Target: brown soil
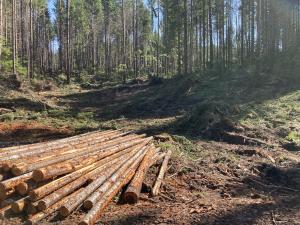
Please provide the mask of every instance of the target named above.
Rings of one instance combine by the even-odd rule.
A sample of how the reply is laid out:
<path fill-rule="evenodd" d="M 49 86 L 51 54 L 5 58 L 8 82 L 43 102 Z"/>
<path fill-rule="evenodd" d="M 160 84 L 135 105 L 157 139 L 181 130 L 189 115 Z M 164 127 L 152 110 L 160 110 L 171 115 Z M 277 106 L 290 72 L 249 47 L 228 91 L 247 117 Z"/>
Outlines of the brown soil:
<path fill-rule="evenodd" d="M 226 225 L 231 224 L 284 224 L 289 225 L 300 224 L 300 176 L 299 165 L 291 161 L 284 167 L 279 167 L 271 162 L 269 158 L 260 156 L 257 152 L 266 150 L 250 146 L 229 144 L 217 142 L 205 142 L 199 141 L 194 144 L 203 149 L 198 160 L 186 160 L 177 156 L 173 157 L 170 163 L 168 173 L 163 185 L 161 195 L 157 197 L 148 199 L 147 188 L 152 185 L 159 166 L 152 168 L 145 183 L 145 192 L 137 205 L 128 205 L 115 202 L 106 211 L 98 224 L 120 225 L 129 224 L 218 224 Z M 80 210 L 63 220 L 55 215 L 39 223 L 48 225 L 57 224 L 77 224 L 84 214 L 84 211 Z M 4 221 L 4 224 L 20 224 L 20 218 L 13 216 Z M 278 162 L 282 154 L 272 153 L 272 157 Z"/>
<path fill-rule="evenodd" d="M 12 122 L 8 123 L 0 123 L 0 142 L 3 147 L 7 145 L 20 144 L 25 144 L 35 142 L 48 141 L 46 140 L 61 138 L 71 134 L 69 130 L 63 129 L 59 129 L 34 122 Z"/>
<path fill-rule="evenodd" d="M 97 224 L 117 225 L 148 224 L 176 224 L 219 225 L 248 224 L 293 225 L 300 224 L 300 154 L 292 153 L 278 146 L 278 142 L 271 130 L 264 130 L 262 135 L 254 135 L 262 133 L 262 129 L 253 130 L 241 129 L 230 133 L 229 140 L 202 140 L 198 138 L 191 138 L 192 147 L 188 150 L 194 157 L 190 158 L 187 154 L 176 151 L 170 162 L 167 174 L 162 187 L 160 196 L 153 198 L 148 198 L 148 192 L 155 179 L 159 166 L 153 167 L 147 176 L 142 200 L 136 205 L 119 204 L 117 197 L 104 213 Z M 182 105 L 172 103 L 172 99 L 156 99 L 152 101 L 153 108 L 146 104 L 130 107 L 138 101 L 133 101 L 132 95 L 143 93 L 145 87 L 140 87 L 134 91 L 118 90 L 111 95 L 111 90 L 106 92 L 98 91 L 67 96 L 59 96 L 62 105 L 69 104 L 74 111 L 83 110 L 95 111 L 97 118 L 101 118 L 105 122 L 115 119 L 114 123 L 124 128 L 141 129 L 152 135 L 164 132 L 174 134 L 168 130 L 169 126 L 161 126 L 160 121 L 174 121 L 174 115 L 178 110 L 182 110 Z M 0 126 L 0 140 L 18 142 L 22 142 L 35 139 L 37 141 L 68 135 L 69 132 L 33 123 L 27 124 L 12 124 Z M 84 211 L 80 209 L 64 220 L 54 215 L 39 223 L 48 225 L 61 224 L 67 225 L 77 224 L 84 215 Z M 159 138 L 160 145 L 177 146 L 178 144 L 170 134 L 170 138 Z M 17 216 L 8 216 L 2 224 L 21 224 L 21 219 Z M 263 144 L 258 144 L 257 140 L 264 140 Z M 249 142 L 242 141 L 245 137 L 249 138 Z M 126 115 L 124 119 L 119 119 L 122 115 Z M 139 102 L 145 103 L 142 97 Z M 230 141 L 235 137 L 238 141 Z M 128 105 L 121 106 L 124 102 Z"/>

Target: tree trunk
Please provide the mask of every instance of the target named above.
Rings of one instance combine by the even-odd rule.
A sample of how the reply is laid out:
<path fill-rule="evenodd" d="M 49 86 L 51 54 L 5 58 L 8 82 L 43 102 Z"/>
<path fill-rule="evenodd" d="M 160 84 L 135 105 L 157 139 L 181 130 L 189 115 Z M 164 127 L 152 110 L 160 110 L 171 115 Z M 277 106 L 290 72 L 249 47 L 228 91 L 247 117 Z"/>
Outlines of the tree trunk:
<path fill-rule="evenodd" d="M 188 6 L 188 1 L 186 0 L 184 0 L 184 72 L 186 76 L 188 73 L 188 14 L 187 10 Z"/>
<path fill-rule="evenodd" d="M 28 76 L 31 80 L 33 77 L 33 14 L 32 16 L 33 9 L 32 4 L 32 0 L 30 0 L 29 3 L 29 31 L 28 48 L 28 68 L 27 70 Z"/>
<path fill-rule="evenodd" d="M 66 0 L 67 2 L 66 1 L 67 7 L 67 52 L 66 56 L 67 70 L 67 82 L 69 85 L 71 80 L 70 61 L 70 1 L 72 0 Z"/>
<path fill-rule="evenodd" d="M 126 63 L 127 65 L 126 58 L 126 22 L 125 9 L 124 0 L 122 0 L 122 62 L 124 67 L 126 66 L 127 68 Z M 127 71 L 123 71 L 123 83 L 126 83 L 126 75 Z"/>
<path fill-rule="evenodd" d="M 210 47 L 210 66 L 213 66 L 214 58 L 214 49 L 213 36 L 213 32 L 212 15 L 212 4 L 211 0 L 209 0 L 209 31 Z"/>
<path fill-rule="evenodd" d="M 2 50 L 3 40 L 4 42 L 3 37 L 3 0 L 0 0 L 0 59 L 1 61 Z M 0 64 L 0 68 L 1 70 L 1 66 Z"/>
<path fill-rule="evenodd" d="M 244 63 L 244 0 L 241 0 L 241 38 L 240 36 L 241 40 L 241 51 L 240 56 L 242 66 Z"/>
<path fill-rule="evenodd" d="M 203 61 L 203 67 L 206 68 L 206 8 L 205 10 L 206 6 L 206 0 L 203 0 L 203 4 L 202 15 L 203 19 L 202 17 L 202 39 L 203 55 L 202 57 Z"/>
<path fill-rule="evenodd" d="M 15 0 L 12 0 L 12 40 L 13 56 L 13 74 L 15 75 L 17 74 L 16 67 L 16 30 L 15 15 L 16 11 L 15 13 Z"/>
<path fill-rule="evenodd" d="M 156 64 L 157 76 L 159 76 L 160 70 L 159 72 L 160 56 L 159 46 L 160 44 L 160 1 L 158 0 L 158 6 L 157 11 L 158 9 L 157 18 L 157 30 L 158 28 L 157 33 L 157 49 L 156 56 L 157 60 Z"/>

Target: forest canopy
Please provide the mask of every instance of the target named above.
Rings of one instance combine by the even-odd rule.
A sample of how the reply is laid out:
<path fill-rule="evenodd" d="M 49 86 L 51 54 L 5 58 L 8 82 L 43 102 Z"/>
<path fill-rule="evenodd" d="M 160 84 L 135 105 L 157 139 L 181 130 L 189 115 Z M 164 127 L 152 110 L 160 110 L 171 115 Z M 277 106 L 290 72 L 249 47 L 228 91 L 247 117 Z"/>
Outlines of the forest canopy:
<path fill-rule="evenodd" d="M 9 0 L 0 0 L 0 34 L 1 38 L 0 57 L 1 70 L 26 75 L 30 78 L 47 74 L 53 76 L 63 74 L 68 82 L 79 74 L 97 74 L 102 80 L 114 80 L 125 81 L 130 78 L 137 78 L 144 75 L 153 76 L 169 77 L 175 74 L 190 74 L 196 71 L 202 71 L 212 68 L 220 70 L 229 69 L 236 65 L 247 65 L 259 62 L 268 63 L 270 59 L 282 55 L 292 56 L 299 51 L 300 33 L 300 0 L 150 0 L 146 1 L 136 0 L 30 0 L 23 1 Z"/>

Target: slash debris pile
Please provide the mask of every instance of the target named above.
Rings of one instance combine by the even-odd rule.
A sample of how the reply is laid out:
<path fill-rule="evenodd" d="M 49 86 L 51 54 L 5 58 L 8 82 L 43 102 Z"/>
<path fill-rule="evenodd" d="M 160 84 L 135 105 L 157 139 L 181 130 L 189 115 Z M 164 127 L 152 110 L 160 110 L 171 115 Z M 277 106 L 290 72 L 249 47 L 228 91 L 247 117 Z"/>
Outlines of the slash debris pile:
<path fill-rule="evenodd" d="M 155 162 L 164 158 L 159 174 L 151 194 L 157 196 L 171 152 L 164 154 L 151 143 L 152 137 L 147 138 L 143 135 L 139 135 L 117 131 L 106 131 L 102 132 L 98 131 L 56 141 L 5 148 L 0 151 L 0 166 L 2 171 L 0 175 L 0 199 L 1 207 L 0 212 L 3 217 L 9 211 L 16 213 L 27 213 L 28 217 L 26 223 L 35 224 L 56 211 L 64 218 L 81 206 L 89 210 L 79 225 L 93 224 L 98 220 L 102 212 L 123 187 L 128 183 L 128 188 L 124 191 L 123 198 L 125 202 L 135 203 L 138 199 L 146 172 Z"/>

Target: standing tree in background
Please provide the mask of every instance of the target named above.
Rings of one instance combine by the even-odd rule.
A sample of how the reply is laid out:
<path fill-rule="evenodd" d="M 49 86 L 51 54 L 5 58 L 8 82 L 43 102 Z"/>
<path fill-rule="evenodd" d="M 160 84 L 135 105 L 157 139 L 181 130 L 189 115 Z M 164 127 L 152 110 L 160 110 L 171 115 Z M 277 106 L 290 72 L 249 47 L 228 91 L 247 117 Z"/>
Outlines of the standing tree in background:
<path fill-rule="evenodd" d="M 0 0 L 0 60 L 1 58 L 3 41 L 3 0 Z"/>
<path fill-rule="evenodd" d="M 1 40 L 0 53 L 1 72 L 13 70 L 16 74 L 16 68 L 27 67 L 29 79 L 43 77 L 65 74 L 69 83 L 73 75 L 90 74 L 97 75 L 101 80 L 120 81 L 125 82 L 127 78 L 138 78 L 144 75 L 155 74 L 159 76 L 168 76 L 176 73 L 185 75 L 199 70 L 203 71 L 212 68 L 218 68 L 222 72 L 226 69 L 231 69 L 234 64 L 240 65 L 263 64 L 265 68 L 274 58 L 280 55 L 291 55 L 296 52 L 300 43 L 300 0 L 284 0 L 280 1 L 262 0 L 149 0 L 147 5 L 141 0 L 54 0 L 54 20 L 50 20 L 51 14 L 48 5 L 48 0 L 28 0 L 24 1 L 8 0 L 0 0 L 0 36 Z"/>
<path fill-rule="evenodd" d="M 66 54 L 67 72 L 67 82 L 69 85 L 71 78 L 71 74 L 70 51 L 71 46 L 70 41 L 70 1 L 72 0 L 66 0 L 67 16 L 67 50 Z"/>
<path fill-rule="evenodd" d="M 187 74 L 188 74 L 188 1 L 186 0 L 184 0 L 184 73 Z"/>
<path fill-rule="evenodd" d="M 28 66 L 27 73 L 28 71 L 28 76 L 31 80 L 33 77 L 33 12 L 33 7 L 32 0 L 29 0 L 29 37 L 27 43 L 28 41 Z"/>
<path fill-rule="evenodd" d="M 17 74 L 16 67 L 16 50 L 17 52 L 16 45 L 16 15 L 15 0 L 10 0 L 12 1 L 11 5 L 12 7 L 11 12 L 12 10 L 11 16 L 12 14 L 12 40 L 13 56 L 13 74 L 15 75 Z"/>
<path fill-rule="evenodd" d="M 111 5 L 110 0 L 103 0 L 104 16 L 104 27 L 105 45 L 105 73 L 107 78 L 110 78 L 111 76 L 111 63 L 110 44 L 110 9 L 111 11 L 110 3 Z"/>

